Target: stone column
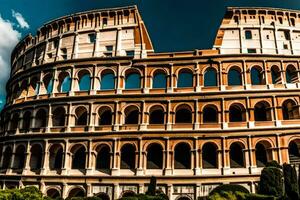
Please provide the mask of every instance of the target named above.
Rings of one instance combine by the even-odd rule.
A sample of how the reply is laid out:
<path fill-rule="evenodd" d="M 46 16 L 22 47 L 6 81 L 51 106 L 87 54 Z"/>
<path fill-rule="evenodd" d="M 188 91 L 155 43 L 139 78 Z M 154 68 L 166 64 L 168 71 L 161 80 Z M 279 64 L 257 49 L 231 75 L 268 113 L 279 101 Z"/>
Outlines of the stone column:
<path fill-rule="evenodd" d="M 119 144 L 119 140 L 115 138 L 114 137 L 113 144 L 113 157 L 112 164 L 111 175 L 116 176 L 118 176 L 120 173 L 120 167 L 119 165 L 120 161 Z"/>
<path fill-rule="evenodd" d="M 143 93 L 149 93 L 149 88 L 147 82 L 148 77 L 147 70 L 147 65 L 142 66 L 144 67 L 144 71 L 143 82 Z"/>
<path fill-rule="evenodd" d="M 167 89 L 167 93 L 172 93 L 173 91 L 174 85 L 174 81 L 175 77 L 173 67 L 173 63 L 170 63 L 169 66 L 170 70 L 169 81 L 169 87 Z"/>
<path fill-rule="evenodd" d="M 145 101 L 142 101 L 141 112 L 140 116 L 141 120 L 140 121 L 139 130 L 146 130 L 147 128 L 147 124 L 149 123 L 147 123 L 145 115 L 146 111 Z"/>
<path fill-rule="evenodd" d="M 69 163 L 70 158 L 69 145 L 69 141 L 67 140 L 65 140 L 65 145 L 63 159 L 62 171 L 62 175 L 68 175 L 68 172 L 70 168 Z"/>
<path fill-rule="evenodd" d="M 138 144 L 137 155 L 138 159 L 137 160 L 137 164 L 136 175 L 139 176 L 143 175 L 144 173 L 142 163 L 143 165 L 143 151 L 142 149 L 143 145 L 142 138 L 138 138 Z"/>
<path fill-rule="evenodd" d="M 27 143 L 25 157 L 25 166 L 22 174 L 27 175 L 30 170 L 30 160 L 31 154 L 30 149 L 31 145 L 30 147 L 30 142 L 28 141 Z"/>
<path fill-rule="evenodd" d="M 200 128 L 200 123 L 199 119 L 200 121 L 199 114 L 198 99 L 195 99 L 194 102 L 194 112 L 195 110 L 194 117 L 195 117 L 194 120 L 194 129 L 197 130 Z"/>
<path fill-rule="evenodd" d="M 114 102 L 115 106 L 114 113 L 114 118 L 113 129 L 114 131 L 118 131 L 119 129 L 120 123 L 119 119 L 121 114 L 120 109 L 119 102 L 117 101 Z"/>
<path fill-rule="evenodd" d="M 49 160 L 50 158 L 48 148 L 49 150 L 49 145 L 48 140 L 45 140 L 45 145 L 44 149 L 43 160 L 41 172 L 41 175 L 47 175 L 47 174 L 49 170 Z"/>
<path fill-rule="evenodd" d="M 200 80 L 200 70 L 199 63 L 195 63 L 196 68 L 195 66 L 196 81 L 196 85 L 195 92 L 200 92 L 201 91 Z"/>
<path fill-rule="evenodd" d="M 93 173 L 92 158 L 92 142 L 90 139 L 88 142 L 87 150 L 87 154 L 86 152 L 87 156 L 87 161 L 86 174 L 88 175 L 92 175 Z"/>
<path fill-rule="evenodd" d="M 200 175 L 201 171 L 201 169 L 199 167 L 199 152 L 198 143 L 198 139 L 196 136 L 194 139 L 194 151 L 193 149 L 194 157 L 194 175 Z"/>
<path fill-rule="evenodd" d="M 170 143 L 169 139 L 167 136 L 165 139 L 164 137 L 165 143 L 165 152 L 164 150 L 165 156 L 165 162 L 164 171 L 164 175 L 172 175 L 173 173 L 171 162 L 172 158 L 171 159 Z"/>
<path fill-rule="evenodd" d="M 172 130 L 172 126 L 173 122 L 172 121 L 171 106 L 171 101 L 169 100 L 167 100 L 167 112 L 166 116 L 167 114 L 166 119 L 167 123 L 166 124 L 166 129 L 168 130 Z"/>
<path fill-rule="evenodd" d="M 11 174 L 13 170 L 14 166 L 15 157 L 16 149 L 16 145 L 14 141 L 12 151 L 12 157 L 10 158 L 10 162 L 8 166 L 8 168 L 6 172 L 6 174 Z"/>

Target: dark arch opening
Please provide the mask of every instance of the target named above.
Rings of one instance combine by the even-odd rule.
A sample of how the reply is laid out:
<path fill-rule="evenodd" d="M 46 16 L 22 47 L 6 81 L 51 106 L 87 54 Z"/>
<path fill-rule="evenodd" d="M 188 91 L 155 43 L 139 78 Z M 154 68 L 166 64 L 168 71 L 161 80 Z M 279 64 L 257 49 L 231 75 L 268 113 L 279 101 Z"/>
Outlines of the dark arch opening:
<path fill-rule="evenodd" d="M 191 200 L 191 198 L 184 196 L 180 197 L 176 200 Z"/>
<path fill-rule="evenodd" d="M 272 83 L 273 84 L 280 84 L 282 83 L 281 78 L 281 76 L 279 68 L 277 66 L 273 66 L 271 69 Z"/>
<path fill-rule="evenodd" d="M 11 125 L 10 129 L 15 131 L 18 127 L 19 118 L 19 114 L 18 113 L 14 113 L 16 114 L 13 114 L 13 116 L 11 120 Z"/>
<path fill-rule="evenodd" d="M 167 83 L 166 74 L 162 72 L 157 72 L 159 73 L 155 73 L 153 79 L 153 88 L 162 88 L 162 89 L 167 87 Z"/>
<path fill-rule="evenodd" d="M 264 77 L 261 69 L 254 67 L 252 67 L 251 70 L 251 84 L 254 85 L 260 85 L 264 84 Z"/>
<path fill-rule="evenodd" d="M 141 77 L 139 73 L 135 72 L 133 73 L 128 73 L 130 74 L 126 75 L 125 82 L 125 89 L 140 89 L 141 87 Z"/>
<path fill-rule="evenodd" d="M 86 91 L 90 90 L 91 83 L 91 79 L 90 74 L 88 71 L 84 70 L 83 70 L 78 73 L 79 83 L 79 90 L 82 91 Z"/>
<path fill-rule="evenodd" d="M 228 73 L 228 85 L 231 86 L 237 86 L 242 85 L 242 81 L 241 74 L 239 70 L 234 68 L 233 69 L 231 68 Z"/>
<path fill-rule="evenodd" d="M 193 73 L 189 70 L 184 69 L 180 71 L 178 75 L 177 86 L 177 88 L 192 87 L 193 87 Z"/>
<path fill-rule="evenodd" d="M 125 120 L 125 124 L 138 124 L 139 122 L 139 110 L 136 108 L 134 108 L 130 110 L 128 109 L 126 109 L 125 114 L 126 115 Z"/>
<path fill-rule="evenodd" d="M 180 108 L 178 109 L 177 110 L 175 116 L 175 123 L 191 123 L 192 121 L 192 113 L 189 109 L 185 108 Z"/>
<path fill-rule="evenodd" d="M 69 193 L 69 194 L 68 198 L 77 197 L 84 197 L 85 195 L 85 191 L 84 193 L 83 189 L 79 188 L 76 188 L 72 189 Z"/>
<path fill-rule="evenodd" d="M 175 146 L 175 152 L 174 150 L 175 156 L 174 154 L 175 169 L 190 169 L 191 167 L 191 150 L 189 145 L 185 143 L 180 143 Z"/>
<path fill-rule="evenodd" d="M 264 102 L 260 102 L 256 104 L 254 109 L 254 113 L 255 121 L 270 121 L 270 117 L 271 117 L 268 109 L 267 106 L 270 107 L 267 105 L 268 104 Z"/>
<path fill-rule="evenodd" d="M 8 169 L 10 166 L 12 155 L 12 151 L 10 147 L 7 147 L 5 150 L 5 151 L 3 155 L 3 159 L 2 168 L 4 169 Z"/>
<path fill-rule="evenodd" d="M 96 167 L 96 169 L 102 170 L 105 169 L 105 170 L 110 169 L 110 164 L 111 160 L 110 153 L 110 148 L 106 145 L 101 145 L 97 150 Z"/>
<path fill-rule="evenodd" d="M 240 168 L 245 167 L 244 156 L 243 149 L 241 145 L 242 144 L 237 143 L 233 143 L 230 147 L 230 167 L 233 168 Z"/>
<path fill-rule="evenodd" d="M 164 111 L 161 109 L 156 109 L 158 110 L 154 110 L 150 112 L 150 124 L 164 124 Z"/>
<path fill-rule="evenodd" d="M 289 144 L 288 150 L 289 154 L 289 160 L 290 164 L 299 164 L 300 162 L 299 144 L 299 142 L 295 141 L 291 141 Z"/>
<path fill-rule="evenodd" d="M 23 122 L 22 129 L 27 132 L 28 130 L 29 132 L 30 127 L 31 117 L 31 113 L 30 111 L 26 111 L 23 116 Z"/>
<path fill-rule="evenodd" d="M 213 106 L 206 106 L 203 110 L 203 123 L 217 123 L 218 121 L 218 115 L 217 108 Z"/>
<path fill-rule="evenodd" d="M 218 166 L 218 161 L 217 148 L 215 144 L 211 143 L 207 143 L 203 145 L 202 150 L 203 168 L 217 168 Z"/>
<path fill-rule="evenodd" d="M 13 168 L 19 170 L 24 168 L 25 166 L 25 159 L 26 155 L 25 152 L 25 148 L 22 144 L 21 146 L 18 146 L 15 153 L 14 165 Z"/>
<path fill-rule="evenodd" d="M 294 66 L 290 65 L 289 65 L 286 70 L 286 82 L 289 83 L 294 83 L 298 82 L 298 77 L 297 72 Z"/>
<path fill-rule="evenodd" d="M 135 152 L 136 150 L 134 146 L 130 144 L 126 144 L 122 147 L 121 152 L 121 169 L 135 169 Z"/>
<path fill-rule="evenodd" d="M 40 109 L 36 114 L 35 119 L 35 127 L 38 128 L 42 128 L 46 127 L 47 114 L 45 110 L 44 109 Z"/>
<path fill-rule="evenodd" d="M 266 165 L 268 161 L 267 157 L 267 153 L 266 149 L 264 145 L 260 143 L 257 143 L 255 149 L 256 161 L 257 167 L 265 167 L 265 165 Z"/>
<path fill-rule="evenodd" d="M 31 150 L 30 164 L 30 168 L 32 171 L 36 171 L 41 169 L 42 165 L 43 155 L 43 150 L 41 146 L 36 144 L 32 146 L 30 152 Z"/>
<path fill-rule="evenodd" d="M 102 73 L 101 77 L 101 81 L 100 85 L 101 85 L 100 89 L 103 90 L 111 90 L 115 88 L 115 77 L 113 72 L 109 72 L 105 73 Z"/>
<path fill-rule="evenodd" d="M 230 105 L 229 112 L 229 121 L 232 122 L 240 122 L 245 121 L 244 112 L 240 105 L 232 105 L 231 107 Z"/>
<path fill-rule="evenodd" d="M 56 108 L 53 112 L 52 121 L 53 119 L 52 124 L 54 126 L 65 126 L 65 115 L 66 113 L 64 108 L 63 107 L 60 107 Z"/>
<path fill-rule="evenodd" d="M 108 109 L 104 111 L 103 112 L 99 111 L 99 125 L 112 125 L 112 116 L 113 116 L 111 111 L 112 110 Z"/>
<path fill-rule="evenodd" d="M 216 86 L 218 85 L 217 80 L 217 72 L 214 68 L 210 67 L 204 72 L 204 86 L 207 87 Z"/>
<path fill-rule="evenodd" d="M 162 169 L 163 165 L 163 150 L 161 146 L 161 145 L 154 143 L 156 144 L 150 144 L 150 145 L 147 150 L 147 169 Z"/>
<path fill-rule="evenodd" d="M 283 119 L 286 120 L 298 119 L 299 117 L 299 108 L 294 101 L 289 99 L 289 100 L 284 101 L 282 107 Z"/>
<path fill-rule="evenodd" d="M 49 166 L 50 170 L 58 170 L 62 169 L 63 161 L 63 149 L 61 145 L 53 145 L 50 149 L 50 151 L 49 149 L 50 155 Z"/>
<path fill-rule="evenodd" d="M 102 192 L 100 193 L 99 193 L 95 196 L 98 197 L 102 200 L 110 200 L 110 198 L 108 194 Z"/>
<path fill-rule="evenodd" d="M 57 189 L 51 188 L 53 189 L 49 189 L 47 192 L 47 197 L 49 197 L 53 199 L 56 199 L 60 197 L 61 196 L 59 191 Z"/>
<path fill-rule="evenodd" d="M 74 149 L 72 153 L 73 153 L 72 165 L 72 169 L 77 169 L 81 170 L 85 169 L 86 163 L 86 151 L 84 146 L 81 145 L 79 146 L 75 149 Z"/>
<path fill-rule="evenodd" d="M 78 107 L 75 112 L 76 116 L 76 117 L 75 125 L 82 126 L 88 125 L 87 124 L 87 119 L 88 115 L 87 111 L 85 107 Z"/>

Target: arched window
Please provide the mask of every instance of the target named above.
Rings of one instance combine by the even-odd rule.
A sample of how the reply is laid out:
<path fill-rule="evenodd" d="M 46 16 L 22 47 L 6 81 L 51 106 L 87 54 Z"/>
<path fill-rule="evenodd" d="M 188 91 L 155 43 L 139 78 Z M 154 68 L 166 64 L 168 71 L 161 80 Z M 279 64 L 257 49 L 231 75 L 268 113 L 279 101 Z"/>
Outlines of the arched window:
<path fill-rule="evenodd" d="M 3 154 L 3 158 L 2 169 L 8 169 L 10 166 L 12 155 L 12 151 L 10 147 L 7 147 L 4 152 Z"/>
<path fill-rule="evenodd" d="M 139 122 L 139 112 L 138 108 L 134 106 L 131 106 L 125 109 L 125 124 L 138 124 Z"/>
<path fill-rule="evenodd" d="M 121 149 L 121 169 L 131 169 L 131 170 L 135 169 L 135 152 L 136 150 L 134 146 L 130 144 L 125 144 Z"/>
<path fill-rule="evenodd" d="M 78 107 L 75 112 L 75 118 L 76 116 L 75 125 L 80 126 L 88 125 L 87 124 L 87 120 L 88 114 L 86 108 L 81 106 L 82 107 Z"/>
<path fill-rule="evenodd" d="M 153 88 L 165 88 L 167 87 L 167 83 L 166 74 L 162 72 L 157 72 L 159 73 L 155 73 L 153 79 Z"/>
<path fill-rule="evenodd" d="M 19 118 L 19 114 L 18 113 L 14 113 L 16 114 L 13 114 L 13 116 L 11 120 L 11 125 L 10 130 L 14 130 L 15 131 L 18 127 Z"/>
<path fill-rule="evenodd" d="M 48 94 L 52 93 L 53 89 L 53 85 L 54 81 L 52 74 L 48 74 L 43 78 L 43 82 L 47 93 Z"/>
<path fill-rule="evenodd" d="M 28 85 L 27 80 L 24 80 L 21 85 L 21 97 L 23 97 L 27 96 L 27 91 L 28 93 L 27 88 L 27 83 Z"/>
<path fill-rule="evenodd" d="M 41 169 L 42 165 L 43 155 L 43 150 L 41 146 L 37 144 L 36 144 L 32 146 L 30 152 L 31 152 L 30 163 L 30 168 L 32 171 L 36 171 Z"/>
<path fill-rule="evenodd" d="M 147 169 L 162 169 L 163 167 L 163 150 L 160 144 L 154 143 L 155 144 L 150 144 L 150 145 L 147 149 Z"/>
<path fill-rule="evenodd" d="M 186 143 L 180 143 L 175 146 L 174 155 L 175 169 L 190 169 L 191 167 L 191 150 L 190 146 Z"/>
<path fill-rule="evenodd" d="M 264 84 L 264 77 L 262 72 L 260 68 L 256 67 L 252 67 L 251 70 L 251 84 L 254 85 L 260 85 Z"/>
<path fill-rule="evenodd" d="M 39 86 L 37 77 L 33 77 L 30 81 L 30 83 L 28 91 L 28 96 L 33 96 L 38 94 L 39 92 Z"/>
<path fill-rule="evenodd" d="M 140 89 L 141 87 L 141 78 L 140 74 L 135 72 L 136 73 L 128 73 L 130 74 L 126 75 L 125 82 L 125 89 Z"/>
<path fill-rule="evenodd" d="M 109 146 L 105 145 L 100 145 L 96 150 L 97 154 L 96 163 L 96 169 L 103 170 L 111 169 L 110 168 L 111 158 L 110 154 L 110 150 Z"/>
<path fill-rule="evenodd" d="M 164 112 L 162 108 L 160 107 L 153 107 L 155 108 L 151 108 L 150 113 L 150 120 L 149 124 L 164 124 Z"/>
<path fill-rule="evenodd" d="M 82 170 L 86 168 L 86 150 L 84 146 L 82 145 L 77 145 L 73 147 L 71 151 L 72 155 L 72 164 L 71 168 L 73 169 L 77 169 Z"/>
<path fill-rule="evenodd" d="M 115 89 L 115 78 L 114 73 L 110 72 L 106 73 L 102 73 L 101 78 L 100 89 L 103 90 L 111 90 Z"/>
<path fill-rule="evenodd" d="M 109 195 L 103 192 L 99 192 L 101 193 L 96 194 L 96 197 L 100 198 L 102 200 L 110 200 L 110 199 Z"/>
<path fill-rule="evenodd" d="M 278 66 L 272 66 L 271 70 L 272 80 L 272 84 L 280 84 L 282 83 L 281 78 L 280 70 L 279 70 Z"/>
<path fill-rule="evenodd" d="M 293 100 L 289 99 L 285 101 L 284 101 L 282 105 L 282 107 L 283 119 L 286 120 L 298 119 L 299 117 L 299 106 L 297 106 L 295 102 Z"/>
<path fill-rule="evenodd" d="M 17 147 L 15 154 L 13 166 L 14 169 L 18 169 L 19 170 L 24 168 L 25 166 L 25 160 L 26 156 L 25 151 L 26 151 L 24 146 L 22 145 L 21 145 Z"/>
<path fill-rule="evenodd" d="M 184 106 L 180 106 L 176 109 L 175 118 L 175 123 L 192 123 L 192 113 L 190 107 L 186 105 L 182 105 Z"/>
<path fill-rule="evenodd" d="M 66 113 L 64 107 L 57 107 L 59 108 L 55 108 L 53 111 L 52 116 L 52 125 L 55 126 L 65 126 L 65 117 Z"/>
<path fill-rule="evenodd" d="M 212 105 L 207 105 L 209 106 L 205 106 L 203 110 L 203 123 L 217 123 L 218 121 L 218 112 L 216 107 Z"/>
<path fill-rule="evenodd" d="M 244 157 L 244 153 L 243 152 L 244 146 L 241 144 L 237 142 L 236 142 L 232 144 L 231 143 L 230 150 L 230 167 L 233 168 L 240 168 L 245 167 Z"/>
<path fill-rule="evenodd" d="M 79 83 L 79 90 L 82 91 L 89 91 L 90 89 L 91 84 L 91 80 L 90 73 L 88 71 L 84 70 L 83 70 L 78 73 Z"/>
<path fill-rule="evenodd" d="M 271 113 L 269 104 L 266 102 L 259 102 L 255 105 L 254 112 L 255 121 L 270 121 L 271 119 Z"/>
<path fill-rule="evenodd" d="M 47 192 L 47 197 L 50 197 L 52 199 L 59 199 L 61 196 L 60 192 L 56 189 L 54 188 L 50 188 L 52 189 L 48 189 Z"/>
<path fill-rule="evenodd" d="M 268 160 L 268 156 L 267 151 L 265 145 L 259 142 L 260 143 L 257 143 L 255 147 L 256 163 L 257 167 L 265 167 L 266 163 L 267 165 Z"/>
<path fill-rule="evenodd" d="M 37 111 L 35 118 L 35 128 L 42 128 L 46 127 L 47 116 L 47 112 L 43 109 L 41 109 Z"/>
<path fill-rule="evenodd" d="M 289 65 L 286 70 L 286 82 L 289 83 L 297 83 L 298 81 L 298 77 L 297 72 L 294 66 L 290 65 Z"/>
<path fill-rule="evenodd" d="M 53 144 L 55 145 L 52 145 L 49 151 L 50 154 L 49 165 L 50 170 L 61 170 L 63 166 L 63 150 L 62 146 L 58 144 Z"/>
<path fill-rule="evenodd" d="M 63 72 L 59 74 L 58 79 L 59 77 L 59 82 L 57 90 L 60 92 L 61 92 L 65 93 L 70 91 L 71 87 L 71 79 L 68 73 L 67 72 Z"/>
<path fill-rule="evenodd" d="M 203 168 L 216 168 L 218 167 L 218 163 L 217 146 L 214 144 L 209 142 L 209 143 L 204 144 L 202 148 L 202 158 Z"/>
<path fill-rule="evenodd" d="M 112 125 L 112 112 L 110 108 L 107 107 L 100 110 L 100 108 L 98 112 L 99 116 L 99 125 Z"/>
<path fill-rule="evenodd" d="M 179 74 L 178 72 L 177 88 L 193 87 L 193 73 L 189 70 L 182 69 L 184 70 L 180 70 Z"/>
<path fill-rule="evenodd" d="M 298 164 L 300 161 L 300 150 L 299 152 L 300 142 L 298 140 L 294 140 L 289 143 L 288 151 L 289 153 L 289 163 L 292 164 Z"/>
<path fill-rule="evenodd" d="M 228 85 L 231 86 L 235 86 L 242 85 L 242 79 L 241 74 L 239 70 L 235 68 L 231 68 L 228 73 Z"/>
<path fill-rule="evenodd" d="M 30 127 L 31 117 L 31 113 L 30 111 L 26 111 L 23 115 L 23 121 L 22 128 L 25 132 L 29 131 Z"/>
<path fill-rule="evenodd" d="M 217 72 L 214 68 L 210 67 L 209 68 L 208 67 L 204 73 L 204 86 L 207 87 L 216 86 L 218 85 L 217 80 Z"/>
<path fill-rule="evenodd" d="M 67 199 L 72 199 L 74 197 L 85 197 L 85 191 L 81 188 L 75 188 L 70 191 Z"/>
<path fill-rule="evenodd" d="M 230 106 L 229 111 L 229 121 L 232 122 L 241 122 L 246 120 L 245 117 L 245 111 L 244 107 L 240 104 L 234 104 Z"/>

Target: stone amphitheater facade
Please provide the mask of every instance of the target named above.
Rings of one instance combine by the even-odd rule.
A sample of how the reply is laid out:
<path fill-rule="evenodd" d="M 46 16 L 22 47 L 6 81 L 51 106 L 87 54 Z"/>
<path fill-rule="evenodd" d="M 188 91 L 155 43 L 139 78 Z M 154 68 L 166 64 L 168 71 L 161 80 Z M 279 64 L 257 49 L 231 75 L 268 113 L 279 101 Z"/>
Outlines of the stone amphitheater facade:
<path fill-rule="evenodd" d="M 146 192 L 151 175 L 157 177 L 158 188 L 167 194 L 171 200 L 193 200 L 200 196 L 205 196 L 215 187 L 224 183 L 239 183 L 254 192 L 262 169 L 268 161 L 275 160 L 282 164 L 287 163 L 297 164 L 300 160 L 299 150 L 300 140 L 300 121 L 299 116 L 300 92 L 300 11 L 268 8 L 228 8 L 218 31 L 213 49 L 178 52 L 155 53 L 144 23 L 136 6 L 89 11 L 61 17 L 43 25 L 34 36 L 28 35 L 13 49 L 11 75 L 7 85 L 7 102 L 1 114 L 0 167 L 0 184 L 2 188 L 22 187 L 32 185 L 39 187 L 41 191 L 51 197 L 99 196 L 105 199 L 115 199 L 134 193 Z"/>

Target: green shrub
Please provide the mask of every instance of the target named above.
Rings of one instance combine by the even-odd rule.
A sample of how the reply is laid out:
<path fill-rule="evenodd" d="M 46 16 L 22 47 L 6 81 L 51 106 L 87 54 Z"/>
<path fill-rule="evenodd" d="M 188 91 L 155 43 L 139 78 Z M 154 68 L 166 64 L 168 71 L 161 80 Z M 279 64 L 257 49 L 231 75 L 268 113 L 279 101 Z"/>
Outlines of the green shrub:
<path fill-rule="evenodd" d="M 270 166 L 264 168 L 261 173 L 258 191 L 259 194 L 268 195 L 274 196 L 277 197 L 283 196 L 283 174 L 281 170 L 279 168 L 275 167 L 270 167 Z"/>
<path fill-rule="evenodd" d="M 293 167 L 289 164 L 284 164 L 283 167 L 284 181 L 285 189 L 286 199 L 292 200 L 297 199 L 299 199 L 298 189 L 297 180 L 297 176 L 295 168 Z"/>
<path fill-rule="evenodd" d="M 282 169 L 282 167 L 277 161 L 273 160 L 273 161 L 268 162 L 265 167 L 273 167 L 277 168 Z"/>
<path fill-rule="evenodd" d="M 276 198 L 272 196 L 268 196 L 259 194 L 250 194 L 246 196 L 246 200 L 275 200 Z"/>
<path fill-rule="evenodd" d="M 230 191 L 234 193 L 239 192 L 248 194 L 250 192 L 244 187 L 240 185 L 228 184 L 223 184 L 225 185 L 221 185 L 213 189 L 209 194 L 210 195 L 212 195 L 216 193 L 220 193 L 224 191 Z"/>

